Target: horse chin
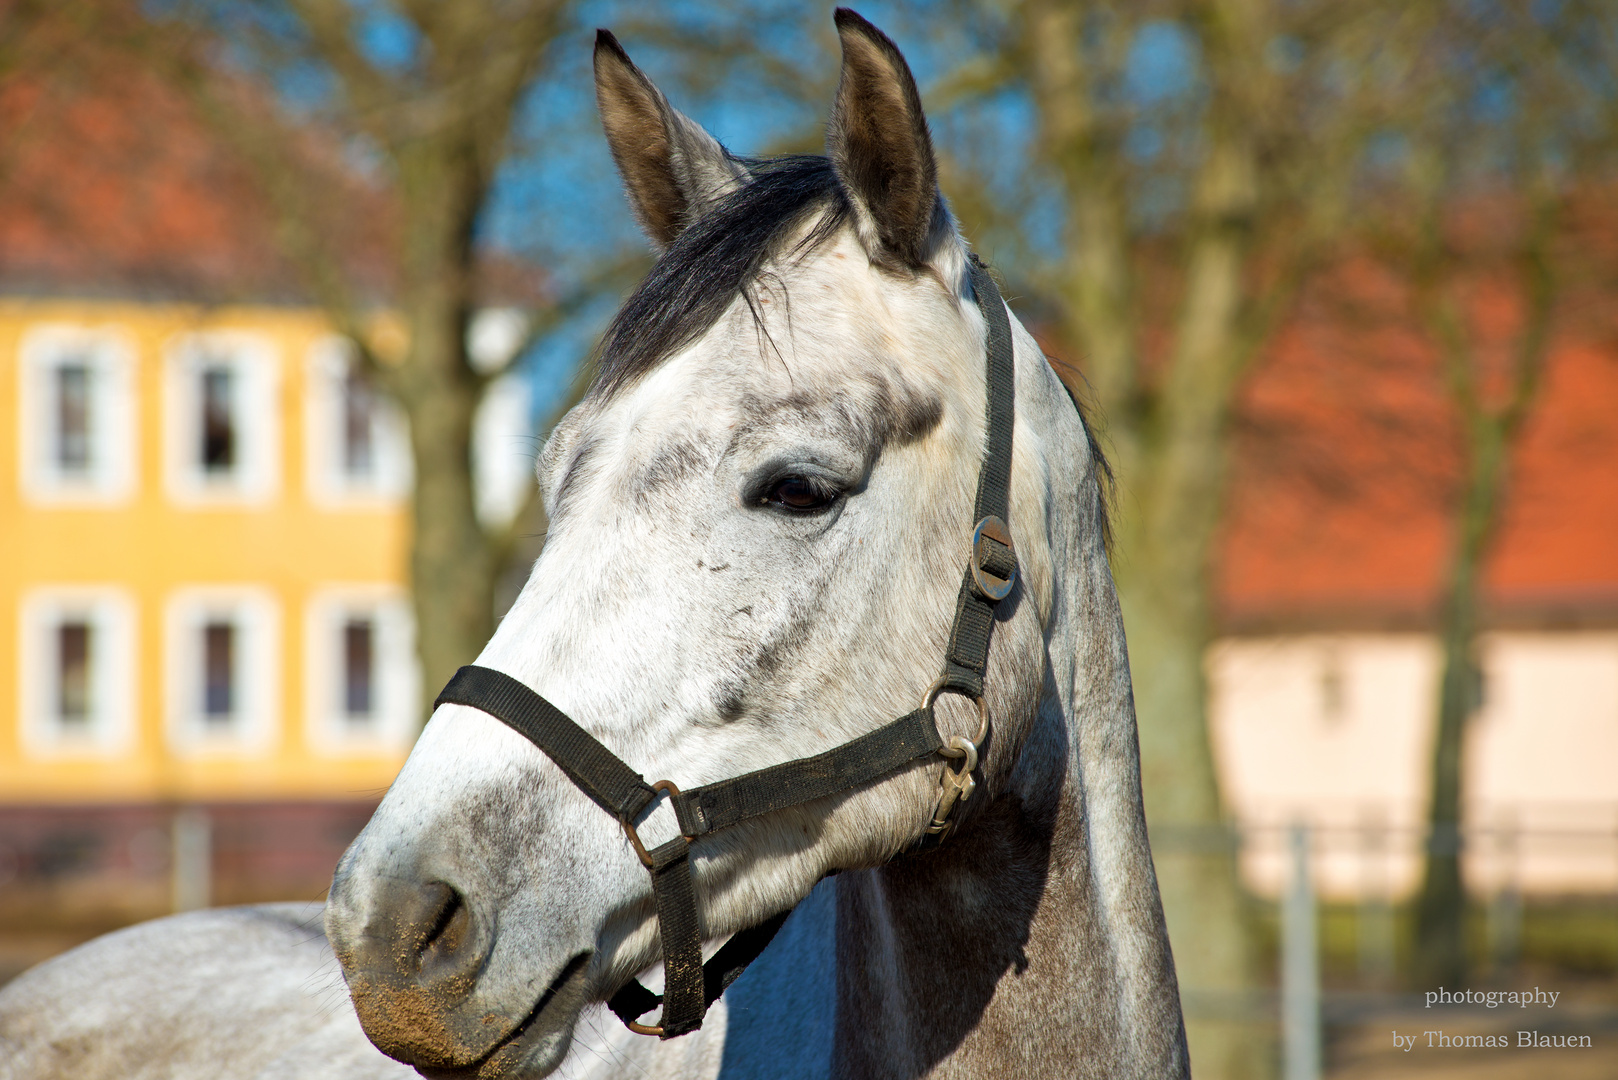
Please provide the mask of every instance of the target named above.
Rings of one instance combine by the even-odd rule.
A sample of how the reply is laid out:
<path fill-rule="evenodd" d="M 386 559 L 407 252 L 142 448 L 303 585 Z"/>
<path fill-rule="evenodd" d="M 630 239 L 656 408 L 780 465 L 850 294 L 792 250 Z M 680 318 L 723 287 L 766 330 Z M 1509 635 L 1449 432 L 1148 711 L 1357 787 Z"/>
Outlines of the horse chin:
<path fill-rule="evenodd" d="M 548 1075 L 562 1063 L 570 1045 L 573 1028 L 588 998 L 588 953 L 582 953 L 573 959 L 541 997 L 527 1017 L 483 1058 L 469 1066 L 449 1068 L 416 1065 L 417 1072 L 431 1080 L 528 1080 Z"/>

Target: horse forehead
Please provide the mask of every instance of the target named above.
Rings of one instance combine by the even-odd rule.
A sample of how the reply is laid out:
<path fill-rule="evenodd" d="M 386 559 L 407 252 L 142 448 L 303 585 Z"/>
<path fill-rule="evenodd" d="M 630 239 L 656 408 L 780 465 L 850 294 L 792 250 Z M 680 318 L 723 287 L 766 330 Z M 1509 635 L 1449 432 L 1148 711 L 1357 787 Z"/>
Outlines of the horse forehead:
<path fill-rule="evenodd" d="M 778 337 L 761 349 L 745 349 L 735 334 L 714 334 L 650 374 L 597 417 L 597 437 L 589 440 L 592 449 L 614 444 L 624 463 L 640 467 L 651 461 L 695 463 L 780 436 L 814 434 L 860 447 L 894 434 L 918 435 L 933 424 L 940 407 L 938 388 L 900 363 L 894 343 L 874 328 L 839 335 L 841 347 L 832 348 L 828 335 L 806 343 L 801 333 L 786 341 Z"/>
<path fill-rule="evenodd" d="M 642 494 L 718 467 L 723 459 L 737 455 L 747 458 L 801 440 L 822 450 L 839 448 L 865 460 L 892 442 L 906 443 L 923 437 L 938 424 L 944 406 L 936 388 L 915 384 L 899 371 L 852 367 L 835 378 L 777 378 L 724 380 L 694 361 L 695 372 L 675 363 L 664 371 L 670 386 L 655 386 L 655 380 L 638 390 L 645 400 L 633 403 L 618 420 L 617 462 L 605 469 L 630 479 L 635 494 Z"/>
<path fill-rule="evenodd" d="M 705 416 L 720 405 L 726 423 L 814 422 L 844 418 L 852 411 L 882 412 L 896 407 L 896 399 L 935 399 L 956 389 L 960 368 L 940 359 L 975 352 L 967 322 L 961 318 L 957 300 L 929 276 L 903 279 L 874 267 L 849 234 L 807 256 L 763 272 L 745 297 L 740 297 L 707 334 L 656 372 L 646 388 L 650 399 L 670 403 L 683 391 L 700 400 Z"/>
<path fill-rule="evenodd" d="M 767 270 L 703 336 L 635 381 L 614 391 L 591 411 L 564 481 L 589 457 L 588 472 L 636 474 L 636 490 L 659 486 L 714 466 L 725 454 L 801 434 L 831 439 L 858 449 L 878 449 L 883 442 L 919 439 L 938 423 L 960 367 L 949 362 L 953 354 L 972 352 L 954 300 L 928 278 L 904 283 L 874 268 L 851 237 L 843 235 L 809 256 Z"/>

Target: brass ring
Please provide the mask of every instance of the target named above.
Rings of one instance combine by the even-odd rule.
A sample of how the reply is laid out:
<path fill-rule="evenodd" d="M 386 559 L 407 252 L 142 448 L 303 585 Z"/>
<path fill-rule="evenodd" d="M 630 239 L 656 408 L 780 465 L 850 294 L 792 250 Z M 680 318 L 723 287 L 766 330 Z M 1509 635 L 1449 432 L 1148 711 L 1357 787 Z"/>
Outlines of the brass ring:
<path fill-rule="evenodd" d="M 637 829 L 626 816 L 619 819 L 634 851 L 644 866 L 649 869 L 653 869 L 653 860 L 638 835 Z M 682 794 L 673 782 L 665 779 L 657 781 L 651 785 L 652 791 L 665 791 L 674 799 Z M 693 837 L 685 837 L 681 834 L 688 843 L 692 842 Z"/>
<path fill-rule="evenodd" d="M 946 677 L 941 676 L 928 690 L 923 698 L 921 708 L 930 709 L 935 703 L 938 697 L 947 692 L 970 698 L 977 706 L 980 721 L 978 730 L 971 742 L 976 746 L 981 746 L 988 736 L 990 724 L 990 713 L 985 697 L 980 694 L 972 694 L 960 689 L 946 686 Z M 947 745 L 938 751 L 946 757 L 957 758 L 963 755 Z"/>

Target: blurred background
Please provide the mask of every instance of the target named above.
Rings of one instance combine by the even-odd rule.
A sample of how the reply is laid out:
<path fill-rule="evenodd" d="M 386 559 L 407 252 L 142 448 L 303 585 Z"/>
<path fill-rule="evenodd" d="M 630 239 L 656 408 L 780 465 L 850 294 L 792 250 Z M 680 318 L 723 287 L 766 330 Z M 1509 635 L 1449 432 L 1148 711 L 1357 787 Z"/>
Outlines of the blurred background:
<path fill-rule="evenodd" d="M 1091 406 L 1116 479 L 1113 560 L 1131 646 L 1149 820 L 1199 1077 L 1618 1076 L 1618 53 L 1618 1 L 944 0 L 861 6 L 906 52 L 921 84 L 952 209 L 1063 377 Z M 599 134 L 588 67 L 594 26 L 609 26 L 678 105 L 741 155 L 817 150 L 838 67 L 829 8 L 793 3 L 336 0 L 0 0 L 0 980 L 98 933 L 177 909 L 322 895 L 334 864 L 402 764 L 437 686 L 477 653 L 544 541 L 531 463 L 550 426 L 588 384 L 595 335 L 649 262 Z M 1591 1035 L 1590 1050 L 1399 1050 L 1388 1030 L 1512 1034 Z M 1424 1009 L 1438 987 L 1558 991 L 1555 1010 Z"/>

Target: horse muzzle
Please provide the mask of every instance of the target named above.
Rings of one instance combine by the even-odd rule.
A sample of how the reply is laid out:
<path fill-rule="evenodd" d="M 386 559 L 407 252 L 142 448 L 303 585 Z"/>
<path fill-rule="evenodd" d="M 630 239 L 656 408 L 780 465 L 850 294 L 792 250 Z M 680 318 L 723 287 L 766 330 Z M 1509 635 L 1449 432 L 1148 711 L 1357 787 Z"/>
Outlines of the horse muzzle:
<path fill-rule="evenodd" d="M 510 991 L 491 995 L 481 980 L 490 965 L 496 938 L 492 913 L 480 913 L 465 892 L 446 881 L 385 875 L 363 876 L 339 871 L 327 910 L 327 932 L 344 974 L 355 1009 L 367 1037 L 385 1054 L 434 1077 L 500 1078 L 541 1075 L 554 1067 L 565 1053 L 571 1026 L 588 998 L 588 951 L 567 958 L 547 984 L 521 997 Z"/>

